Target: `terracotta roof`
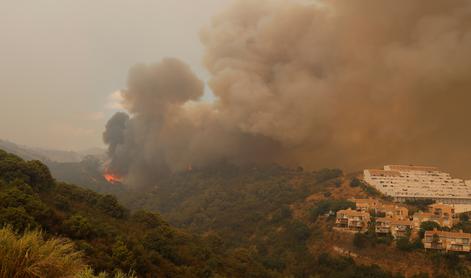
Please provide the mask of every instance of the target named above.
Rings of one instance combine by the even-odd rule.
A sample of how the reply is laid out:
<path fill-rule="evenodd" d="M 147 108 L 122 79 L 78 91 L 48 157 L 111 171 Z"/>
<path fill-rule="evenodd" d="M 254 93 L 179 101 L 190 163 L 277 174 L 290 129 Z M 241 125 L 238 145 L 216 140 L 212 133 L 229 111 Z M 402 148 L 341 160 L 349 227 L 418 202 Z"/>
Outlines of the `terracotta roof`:
<path fill-rule="evenodd" d="M 400 171 L 438 171 L 438 168 L 436 167 L 426 166 L 422 166 L 404 165 L 387 165 L 391 170 Z"/>
<path fill-rule="evenodd" d="M 352 210 L 350 208 L 346 210 L 341 210 L 337 211 L 337 215 L 339 214 L 343 214 L 351 216 L 357 216 L 370 217 L 370 214 L 368 212 L 364 212 L 360 211 Z"/>
<path fill-rule="evenodd" d="M 432 231 L 427 231 L 425 232 L 425 236 L 432 236 L 435 234 L 439 235 L 440 236 L 455 238 L 470 238 L 471 240 L 471 235 L 470 233 L 456 232 L 450 232 L 434 230 Z"/>
<path fill-rule="evenodd" d="M 391 210 L 389 211 L 396 210 L 409 210 L 405 207 L 396 205 L 391 205 L 385 204 L 381 206 L 381 209 L 386 210 Z"/>
<path fill-rule="evenodd" d="M 369 204 L 378 203 L 379 205 L 380 201 L 375 199 L 370 198 L 368 199 L 354 199 L 352 200 L 356 203 L 367 203 Z"/>

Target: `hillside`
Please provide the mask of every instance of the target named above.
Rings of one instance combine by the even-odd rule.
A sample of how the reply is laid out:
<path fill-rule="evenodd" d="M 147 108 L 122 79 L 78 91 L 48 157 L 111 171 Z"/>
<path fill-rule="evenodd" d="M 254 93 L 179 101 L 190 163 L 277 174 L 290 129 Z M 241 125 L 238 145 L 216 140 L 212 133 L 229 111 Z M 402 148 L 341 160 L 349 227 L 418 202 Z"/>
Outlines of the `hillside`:
<path fill-rule="evenodd" d="M 253 277 L 272 277 L 318 275 L 322 277 L 393 277 L 393 273 L 403 273 L 409 277 L 417 273 L 441 274 L 452 278 L 461 273 L 454 271 L 468 265 L 466 261 L 425 253 L 421 250 L 409 251 L 399 250 L 393 242 L 371 237 L 365 238 L 365 246 L 358 247 L 352 234 L 333 231 L 334 218 L 323 216 L 328 212 L 352 206 L 348 199 L 378 194 L 372 189 L 352 184 L 357 174 L 345 175 L 339 169 L 325 169 L 318 171 L 305 171 L 301 168 L 291 169 L 278 166 L 237 166 L 225 163 L 175 174 L 159 180 L 153 188 L 132 190 L 120 184 L 109 184 L 102 176 L 99 160 L 90 159 L 77 163 L 56 163 L 55 171 L 60 173 L 60 178 L 82 184 L 97 191 L 114 194 L 133 214 L 122 206 L 110 195 L 102 195 L 66 183 L 53 181 L 46 167 L 38 162 L 26 162 L 12 155 L 2 154 L 2 169 L 20 168 L 39 167 L 49 182 L 38 187 L 36 180 L 15 172 L 13 176 L 3 171 L 4 186 L 1 191 L 5 196 L 35 200 L 33 205 L 21 203 L 24 210 L 17 211 L 17 201 L 7 206 L 3 223 L 13 224 L 20 229 L 40 227 L 49 233 L 67 236 L 75 241 L 79 249 L 84 251 L 90 264 L 97 270 L 134 270 L 144 277 L 155 277 L 156 273 L 170 277 L 188 277 L 189 273 L 196 277 L 210 277 L 216 273 L 230 277 L 246 277 L 247 272 L 253 273 Z M 118 260 L 116 253 L 122 247 L 126 251 Z M 32 184 L 31 190 L 25 189 L 23 183 Z M 202 273 L 191 269 L 205 269 Z M 10 213 L 21 215 L 11 218 Z M 15 181 L 19 177 L 22 182 Z"/>
<path fill-rule="evenodd" d="M 391 273 L 401 273 L 410 277 L 422 273 L 426 277 L 426 273 L 434 277 L 466 277 L 469 273 L 470 263 L 468 259 L 460 259 L 454 254 L 444 255 L 437 253 L 427 253 L 421 248 L 408 243 L 407 247 L 398 247 L 394 240 L 379 238 L 370 233 L 363 237 L 359 237 L 364 243 L 358 245 L 353 234 L 339 232 L 333 229 L 336 218 L 325 214 L 355 205 L 347 199 L 372 196 L 382 198 L 379 192 L 363 184 L 354 183 L 358 174 L 345 175 L 339 169 L 325 169 L 317 171 L 304 171 L 300 168 L 294 169 L 285 168 L 274 165 L 262 167 L 240 167 L 223 163 L 216 166 L 176 174 L 160 181 L 151 189 L 124 195 L 120 197 L 126 205 L 134 209 L 144 208 L 153 211 L 158 211 L 172 224 L 199 234 L 216 234 L 223 238 L 229 249 L 244 247 L 252 251 L 253 256 L 266 267 L 283 274 L 301 277 L 307 273 L 311 275 L 320 269 L 319 262 L 325 263 L 324 258 L 348 258 L 357 264 L 371 266 L 378 265 Z M 410 211 L 416 211 L 420 208 L 410 205 Z M 322 277 L 337 277 L 331 273 Z"/>
<path fill-rule="evenodd" d="M 239 261 L 211 246 L 211 241 L 174 228 L 167 224 L 158 214 L 140 211 L 131 214 L 110 195 L 102 195 L 68 184 L 55 182 L 46 166 L 38 161 L 26 161 L 0 150 L 0 226 L 9 225 L 18 232 L 31 229 L 42 229 L 49 235 L 59 235 L 72 239 L 78 249 L 84 252 L 88 263 L 97 271 L 105 270 L 111 273 L 119 268 L 125 272 L 133 270 L 141 277 L 206 277 L 216 275 L 240 276 L 239 270 L 246 266 L 238 266 Z M 260 275 L 266 275 L 262 267 Z M 258 265 L 254 262 L 254 268 Z"/>
<path fill-rule="evenodd" d="M 187 210 L 178 218 L 176 213 L 171 217 L 174 222 L 199 233 L 195 234 L 169 225 L 159 214 L 138 210 L 131 214 L 110 195 L 101 195 L 89 190 L 54 180 L 46 166 L 38 161 L 26 161 L 0 150 L 0 226 L 9 225 L 17 231 L 40 229 L 45 231 L 46 235 L 67 237 L 73 240 L 77 249 L 83 252 L 87 263 L 97 271 L 135 271 L 139 277 L 283 277 L 290 274 L 296 277 L 306 277 L 314 275 L 321 277 L 394 277 L 376 266 L 360 266 L 350 259 L 323 254 L 311 254 L 306 243 L 316 237 L 308 226 L 294 217 L 290 207 L 278 207 L 278 203 L 287 203 L 309 195 L 308 185 L 301 179 L 287 187 L 280 179 L 277 188 L 270 185 L 279 178 L 303 176 L 320 178 L 319 174 L 288 171 L 275 166 L 262 171 L 253 168 L 258 177 L 251 177 L 245 182 L 268 180 L 266 187 L 261 183 L 247 191 L 243 198 L 234 192 L 222 194 L 215 189 L 212 193 L 206 190 L 207 201 L 199 193 L 202 188 L 187 191 L 180 187 L 186 198 L 177 195 L 168 203 L 160 201 L 159 206 L 170 206 L 181 200 L 187 199 L 187 204 L 191 203 L 190 194 L 201 197 L 197 199 L 213 205 L 207 207 L 213 216 L 212 220 L 204 218 L 212 215 L 205 212 L 198 212 L 194 207 Z M 243 169 L 234 172 L 234 167 L 224 167 L 208 172 L 199 172 L 200 178 L 214 177 L 214 182 L 228 176 L 241 177 Z M 331 184 L 318 180 L 318 189 L 326 188 Z M 195 177 L 198 172 L 180 176 L 184 180 Z M 224 219 L 215 214 L 216 210 L 227 211 Z M 328 172 L 328 178 L 338 175 L 338 171 Z M 168 207 L 163 209 L 170 217 L 172 209 Z M 143 202 L 151 202 L 149 197 Z M 232 200 L 227 203 L 223 200 Z M 202 205 L 195 201 L 197 206 Z"/>

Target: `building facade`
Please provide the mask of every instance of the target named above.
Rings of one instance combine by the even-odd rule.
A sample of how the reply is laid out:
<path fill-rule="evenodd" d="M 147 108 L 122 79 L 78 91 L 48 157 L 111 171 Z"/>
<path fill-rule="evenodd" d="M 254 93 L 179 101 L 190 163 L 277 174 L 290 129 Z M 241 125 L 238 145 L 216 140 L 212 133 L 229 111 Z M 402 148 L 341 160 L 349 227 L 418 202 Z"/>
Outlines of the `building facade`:
<path fill-rule="evenodd" d="M 337 211 L 336 216 L 336 227 L 342 229 L 348 230 L 356 232 L 364 232 L 368 230 L 368 225 L 371 219 L 369 212 L 359 211 L 353 210 L 349 208 L 349 209 Z"/>
<path fill-rule="evenodd" d="M 447 204 L 471 204 L 471 184 L 461 179 L 454 178 L 448 173 L 441 171 L 435 167 L 397 165 L 387 165 L 382 169 L 368 169 L 364 170 L 364 180 L 369 184 L 385 195 L 393 197 L 397 201 L 401 201 L 417 199 L 430 199 Z"/>
<path fill-rule="evenodd" d="M 437 250 L 459 252 L 470 252 L 471 248 L 471 234 L 467 233 L 459 232 L 455 232 L 437 231 L 436 229 L 432 231 L 426 231 L 423 241 L 425 250 Z"/>

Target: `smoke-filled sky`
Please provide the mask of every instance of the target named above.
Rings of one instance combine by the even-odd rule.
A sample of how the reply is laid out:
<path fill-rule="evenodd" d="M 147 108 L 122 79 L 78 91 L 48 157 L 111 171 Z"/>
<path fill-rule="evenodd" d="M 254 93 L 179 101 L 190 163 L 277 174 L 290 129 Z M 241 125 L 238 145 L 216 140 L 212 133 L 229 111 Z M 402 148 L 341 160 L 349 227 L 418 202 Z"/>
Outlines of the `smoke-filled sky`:
<path fill-rule="evenodd" d="M 471 2 L 467 0 L 354 0 L 309 1 L 241 0 L 215 17 L 210 25 L 202 30 L 201 37 L 205 50 L 204 65 L 210 71 L 209 85 L 216 97 L 213 103 L 197 102 L 203 93 L 203 84 L 182 59 L 168 59 L 130 69 L 127 86 L 122 93 L 127 114 L 116 114 L 108 123 L 104 138 L 109 148 L 111 170 L 128 177 L 134 184 L 153 184 L 161 173 L 214 163 L 222 159 L 240 163 L 278 163 L 311 167 L 340 167 L 350 170 L 387 163 L 407 163 L 436 165 L 469 177 L 471 154 L 471 77 Z"/>
<path fill-rule="evenodd" d="M 156 61 L 168 56 L 178 57 L 186 61 L 200 78 L 208 79 L 202 64 L 203 49 L 198 36 L 199 30 L 210 21 L 211 16 L 226 6 L 229 0 L 45 0 L 38 1 L 22 0 L 0 0 L 0 138 L 24 144 L 61 149 L 79 149 L 102 146 L 102 134 L 106 120 L 115 112 L 111 109 L 109 95 L 125 86 L 128 69 L 136 63 L 144 63 Z"/>
<path fill-rule="evenodd" d="M 109 147 L 110 169 L 136 184 L 151 184 L 162 174 L 192 166 L 203 166 L 223 159 L 239 163 L 278 163 L 310 167 L 341 167 L 349 171 L 389 163 L 409 163 L 441 166 L 463 176 L 470 176 L 471 146 L 471 77 L 471 1 L 467 0 L 270 0 L 200 1 L 50 1 L 4 1 L 0 10 L 2 42 L 1 46 L 0 81 L 3 86 L 0 108 L 1 137 L 29 144 L 74 148 L 96 145 L 108 119 L 103 139 Z M 200 101 L 209 90 L 214 94 L 213 102 Z M 113 115 L 119 97 L 124 111 Z"/>

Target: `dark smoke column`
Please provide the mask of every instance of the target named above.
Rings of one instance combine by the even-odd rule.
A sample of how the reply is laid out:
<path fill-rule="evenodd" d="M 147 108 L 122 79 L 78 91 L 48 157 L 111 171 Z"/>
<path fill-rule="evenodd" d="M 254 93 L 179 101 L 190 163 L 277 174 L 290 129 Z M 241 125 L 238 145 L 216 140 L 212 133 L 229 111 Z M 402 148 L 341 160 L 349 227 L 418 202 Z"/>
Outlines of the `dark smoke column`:
<path fill-rule="evenodd" d="M 188 125 L 186 118 L 181 118 L 185 110 L 184 106 L 188 101 L 196 100 L 203 95 L 204 84 L 195 76 L 187 65 L 176 59 L 167 58 L 157 64 L 147 65 L 137 65 L 130 69 L 128 80 L 128 88 L 122 91 L 123 105 L 130 115 L 119 111 L 108 121 L 103 137 L 104 142 L 108 145 L 108 155 L 110 160 L 108 166 L 109 171 L 126 178 L 126 182 L 135 186 L 145 186 L 152 185 L 159 176 L 167 173 L 171 168 L 168 159 L 173 149 L 183 148 L 187 145 L 186 138 L 179 137 L 181 128 Z"/>

